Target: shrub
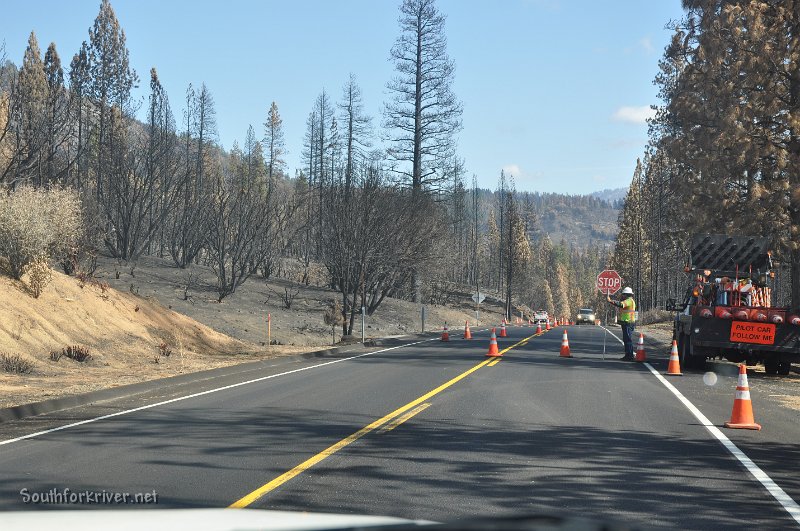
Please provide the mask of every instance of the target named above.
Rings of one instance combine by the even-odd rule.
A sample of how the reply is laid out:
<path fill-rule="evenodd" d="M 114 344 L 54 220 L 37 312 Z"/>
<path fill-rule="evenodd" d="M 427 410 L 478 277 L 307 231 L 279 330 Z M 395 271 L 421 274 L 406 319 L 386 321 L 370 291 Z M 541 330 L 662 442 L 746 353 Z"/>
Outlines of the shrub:
<path fill-rule="evenodd" d="M 108 292 L 110 288 L 110 286 L 108 282 L 104 281 L 98 281 L 93 284 L 99 289 L 101 293 L 101 297 L 105 299 L 108 299 Z"/>
<path fill-rule="evenodd" d="M 52 272 L 50 268 L 49 263 L 46 257 L 41 256 L 26 266 L 25 270 L 28 278 L 27 283 L 34 297 L 38 298 L 41 294 L 44 288 L 49 284 L 52 279 Z"/>
<path fill-rule="evenodd" d="M 54 259 L 61 259 L 74 253 L 82 234 L 82 218 L 80 201 L 76 192 L 65 188 L 36 189 L 29 186 L 22 186 L 8 194 L 0 194 L 0 256 L 7 258 L 6 266 L 10 275 L 15 279 L 20 280 L 29 265 L 43 257 L 47 260 Z"/>
<path fill-rule="evenodd" d="M 675 316 L 674 312 L 669 312 L 665 310 L 657 309 L 652 309 L 640 314 L 637 324 L 645 325 L 663 322 L 670 322 L 674 320 Z"/>
<path fill-rule="evenodd" d="M 334 299 L 329 301 L 328 305 L 324 314 L 324 323 L 331 326 L 332 336 L 332 340 L 335 344 L 335 330 L 337 326 L 341 326 L 345 324 L 344 314 L 343 316 L 342 306 L 337 299 Z"/>
<path fill-rule="evenodd" d="M 92 357 L 89 351 L 88 347 L 76 345 L 63 348 L 60 354 L 71 359 L 77 362 L 83 362 L 90 361 Z M 51 359 L 53 359 L 53 355 L 51 352 Z"/>
<path fill-rule="evenodd" d="M 9 373 L 26 374 L 31 373 L 33 369 L 33 363 L 30 361 L 17 354 L 0 353 L 0 367 L 4 371 Z"/>
<path fill-rule="evenodd" d="M 63 351 L 55 350 L 50 352 L 49 357 L 51 361 L 58 362 L 62 356 L 63 355 Z"/>

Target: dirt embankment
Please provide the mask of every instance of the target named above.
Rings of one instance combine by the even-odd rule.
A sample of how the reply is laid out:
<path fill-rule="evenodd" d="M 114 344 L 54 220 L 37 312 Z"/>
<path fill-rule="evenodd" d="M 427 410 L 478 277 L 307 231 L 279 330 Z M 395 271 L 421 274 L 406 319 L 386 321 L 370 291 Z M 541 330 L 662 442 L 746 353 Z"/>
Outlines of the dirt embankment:
<path fill-rule="evenodd" d="M 285 347 L 268 352 L 219 332 L 188 317 L 163 307 L 159 302 L 113 289 L 96 282 L 81 283 L 77 279 L 54 272 L 52 282 L 37 299 L 33 298 L 22 283 L 0 276 L 0 353 L 16 355 L 34 364 L 30 374 L 0 373 L 0 407 L 4 407 L 111 387 L 258 359 L 265 356 L 309 350 Z M 50 358 L 51 351 L 60 351 L 69 346 L 87 347 L 91 356 L 90 361 L 78 362 L 63 356 L 56 362 Z"/>
<path fill-rule="evenodd" d="M 133 270 L 110 259 L 101 259 L 93 278 L 84 282 L 57 272 L 38 299 L 33 298 L 23 283 L 0 276 L 0 354 L 17 355 L 34 365 L 30 374 L 0 373 L 0 408 L 282 355 L 296 354 L 326 347 L 341 339 L 341 331 L 324 324 L 324 311 L 337 294 L 325 288 L 301 285 L 286 280 L 252 277 L 233 294 L 218 303 L 212 270 L 195 265 L 188 271 L 177 268 L 168 260 L 144 257 Z M 420 305 L 389 298 L 366 321 L 366 336 L 370 338 L 415 333 L 421 331 Z M 446 321 L 456 334 L 468 318 L 474 324 L 474 311 L 468 297 L 461 294 L 450 299 L 447 306 L 426 306 L 426 331 L 440 329 Z M 63 356 L 56 362 L 50 354 L 70 346 L 88 347 L 92 359 L 82 363 Z M 483 303 L 481 322 L 499 323 L 501 306 Z M 271 339 L 279 344 L 267 345 L 266 315 L 271 314 Z M 283 300 L 288 295 L 293 297 L 289 309 Z M 360 325 L 357 321 L 356 335 L 360 335 Z"/>

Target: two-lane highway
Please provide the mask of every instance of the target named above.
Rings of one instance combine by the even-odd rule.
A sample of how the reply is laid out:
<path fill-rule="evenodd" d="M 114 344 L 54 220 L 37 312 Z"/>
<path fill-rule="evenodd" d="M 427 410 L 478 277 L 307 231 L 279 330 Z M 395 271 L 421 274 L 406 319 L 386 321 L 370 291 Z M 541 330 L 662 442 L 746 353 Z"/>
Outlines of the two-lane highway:
<path fill-rule="evenodd" d="M 283 371 L 246 383 L 0 445 L 0 509 L 30 509 L 19 496 L 22 488 L 37 492 L 65 488 L 133 492 L 158 491 L 158 507 L 242 507 L 385 515 L 443 521 L 461 517 L 553 513 L 626 521 L 637 525 L 692 528 L 788 527 L 796 524 L 788 512 L 645 365 L 617 361 L 622 349 L 613 335 L 606 336 L 608 354 L 602 359 L 604 331 L 601 327 L 568 327 L 573 359 L 559 358 L 562 328 L 536 335 L 530 327 L 508 327 L 509 337 L 497 339 L 504 355 L 498 363 L 486 358 L 488 331 L 479 332 L 472 341 L 460 339 L 460 331 L 452 331 L 450 342 L 432 340 L 333 362 L 307 361 L 300 370 Z M 767 428 L 760 432 L 725 431 L 729 438 L 786 491 L 788 498 L 798 499 L 800 487 L 788 472 L 799 463 L 790 441 L 798 432 L 796 425 Z M 717 426 L 727 419 L 732 401 L 731 377 L 723 374 L 710 394 L 699 373 L 670 381 Z M 787 411 L 776 411 L 775 423 L 791 416 Z"/>

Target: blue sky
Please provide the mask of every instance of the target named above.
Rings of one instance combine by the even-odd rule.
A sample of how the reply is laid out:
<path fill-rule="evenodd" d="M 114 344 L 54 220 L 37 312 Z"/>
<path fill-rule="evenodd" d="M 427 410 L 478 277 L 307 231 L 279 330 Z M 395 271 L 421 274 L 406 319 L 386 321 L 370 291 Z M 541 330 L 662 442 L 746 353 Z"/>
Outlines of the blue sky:
<path fill-rule="evenodd" d="M 578 194 L 627 185 L 647 140 L 644 117 L 650 104 L 657 103 L 654 80 L 658 60 L 671 35 L 664 24 L 681 17 L 680 0 L 507 0 L 492 2 L 472 0 L 438 0 L 439 9 L 447 15 L 448 52 L 457 65 L 454 91 L 464 104 L 463 129 L 459 134 L 459 150 L 466 163 L 469 176 L 477 174 L 480 186 L 495 188 L 501 168 L 513 174 L 519 190 Z M 135 96 L 146 99 L 149 67 L 156 66 L 179 123 L 183 108 L 182 102 L 188 84 L 205 82 L 215 98 L 220 143 L 227 148 L 244 137 L 250 123 L 260 137 L 269 104 L 275 100 L 284 121 L 290 175 L 299 164 L 305 121 L 317 95 L 324 89 L 337 100 L 351 71 L 358 77 L 367 110 L 379 125 L 382 104 L 387 98 L 385 84 L 394 72 L 387 55 L 398 34 L 399 0 L 299 0 L 293 1 L 111 0 L 126 34 L 131 60 L 141 80 Z M 0 27 L 0 41 L 5 41 L 8 57 L 19 65 L 31 30 L 36 32 L 42 51 L 54 40 L 66 67 L 84 39 L 99 9 L 100 0 L 6 0 Z"/>

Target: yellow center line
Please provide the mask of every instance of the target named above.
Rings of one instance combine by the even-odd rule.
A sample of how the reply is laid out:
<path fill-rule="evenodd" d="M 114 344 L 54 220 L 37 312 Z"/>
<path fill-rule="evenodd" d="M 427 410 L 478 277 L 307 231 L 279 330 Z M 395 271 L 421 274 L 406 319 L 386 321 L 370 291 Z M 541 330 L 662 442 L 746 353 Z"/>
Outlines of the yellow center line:
<path fill-rule="evenodd" d="M 500 357 L 496 358 L 486 366 L 491 367 L 493 367 L 494 366 L 502 360 L 502 359 L 503 358 Z"/>
<path fill-rule="evenodd" d="M 345 438 L 341 440 L 258 488 L 230 505 L 229 508 L 243 508 L 248 506 L 303 472 L 373 431 L 383 426 L 394 419 L 398 420 L 397 425 L 407 420 L 420 411 L 412 412 L 406 419 L 396 419 L 401 415 L 418 406 L 481 368 L 493 362 L 498 362 L 501 358 L 488 358 L 434 389 L 414 400 L 378 419 Z M 534 334 L 501 351 L 502 355 L 538 334 Z"/>
<path fill-rule="evenodd" d="M 504 353 L 509 351 L 512 349 L 522 345 L 526 342 L 532 338 L 537 336 L 539 334 L 533 334 L 508 347 L 499 352 L 500 355 L 504 354 Z"/>
<path fill-rule="evenodd" d="M 381 433 L 390 431 L 397 427 L 411 418 L 422 411 L 428 408 L 432 404 L 428 403 L 424 403 L 420 405 L 393 420 L 387 424 L 379 430 Z"/>
<path fill-rule="evenodd" d="M 243 497 L 229 506 L 231 508 L 245 508 L 278 487 L 347 446 L 380 427 L 396 417 L 436 395 L 489 363 L 492 358 L 483 361 L 452 379 L 418 398 L 376 420 L 352 434 L 327 448 Z"/>

